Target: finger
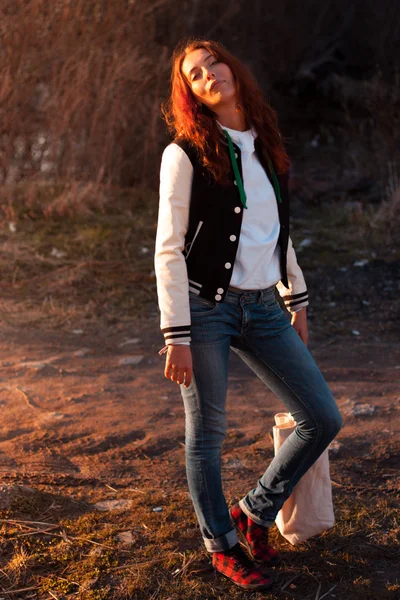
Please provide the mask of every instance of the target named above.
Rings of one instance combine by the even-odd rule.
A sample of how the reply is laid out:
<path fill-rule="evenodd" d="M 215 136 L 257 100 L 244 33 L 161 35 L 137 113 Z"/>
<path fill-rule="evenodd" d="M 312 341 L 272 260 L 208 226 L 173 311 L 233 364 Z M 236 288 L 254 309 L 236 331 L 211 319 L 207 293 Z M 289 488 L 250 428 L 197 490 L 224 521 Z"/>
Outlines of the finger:
<path fill-rule="evenodd" d="M 186 369 L 182 368 L 179 370 L 179 374 L 177 382 L 179 384 L 183 384 L 185 379 L 185 370 Z"/>
<path fill-rule="evenodd" d="M 175 381 L 177 375 L 179 371 L 179 367 L 175 364 L 172 363 L 170 366 L 170 376 L 171 380 Z"/>
<path fill-rule="evenodd" d="M 179 384 L 183 382 L 184 378 L 184 369 L 182 368 L 176 368 L 173 373 L 173 375 L 172 380 L 177 383 Z"/>
<path fill-rule="evenodd" d="M 164 372 L 165 377 L 168 378 L 170 377 L 171 365 L 171 363 L 168 356 L 167 355 L 166 362 Z"/>
<path fill-rule="evenodd" d="M 188 368 L 185 373 L 185 382 L 184 387 L 187 388 L 190 386 L 192 379 L 192 369 Z"/>
<path fill-rule="evenodd" d="M 170 359 L 167 359 L 164 373 L 167 378 L 171 379 L 174 372 L 177 368 L 177 366 L 172 363 Z"/>

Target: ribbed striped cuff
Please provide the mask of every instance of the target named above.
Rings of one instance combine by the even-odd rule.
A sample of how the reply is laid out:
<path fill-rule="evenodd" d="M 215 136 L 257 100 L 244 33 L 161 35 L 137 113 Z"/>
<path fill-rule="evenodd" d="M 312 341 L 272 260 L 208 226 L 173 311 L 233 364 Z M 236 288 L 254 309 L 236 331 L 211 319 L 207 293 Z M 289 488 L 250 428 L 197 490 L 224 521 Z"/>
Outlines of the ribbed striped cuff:
<path fill-rule="evenodd" d="M 166 345 L 175 344 L 173 343 L 191 342 L 191 325 L 186 326 L 175 326 L 163 328 L 161 330 L 163 334 Z"/>
<path fill-rule="evenodd" d="M 282 296 L 286 307 L 291 313 L 296 312 L 305 307 L 309 304 L 308 292 L 307 290 L 301 293 L 290 295 Z"/>

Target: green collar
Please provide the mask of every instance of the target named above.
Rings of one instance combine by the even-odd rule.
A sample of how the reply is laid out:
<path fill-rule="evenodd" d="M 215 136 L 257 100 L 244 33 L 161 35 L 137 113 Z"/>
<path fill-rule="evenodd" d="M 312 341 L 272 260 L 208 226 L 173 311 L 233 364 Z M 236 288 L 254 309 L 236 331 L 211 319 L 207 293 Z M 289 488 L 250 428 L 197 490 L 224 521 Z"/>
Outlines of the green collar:
<path fill-rule="evenodd" d="M 228 143 L 230 158 L 235 178 L 238 188 L 241 202 L 244 208 L 248 208 L 246 204 L 246 194 L 244 188 L 243 183 L 238 166 L 235 152 L 232 140 L 230 134 L 224 128 L 223 131 Z M 282 200 L 279 182 L 272 162 L 269 158 L 268 164 L 272 177 L 274 190 L 278 203 L 282 203 Z"/>

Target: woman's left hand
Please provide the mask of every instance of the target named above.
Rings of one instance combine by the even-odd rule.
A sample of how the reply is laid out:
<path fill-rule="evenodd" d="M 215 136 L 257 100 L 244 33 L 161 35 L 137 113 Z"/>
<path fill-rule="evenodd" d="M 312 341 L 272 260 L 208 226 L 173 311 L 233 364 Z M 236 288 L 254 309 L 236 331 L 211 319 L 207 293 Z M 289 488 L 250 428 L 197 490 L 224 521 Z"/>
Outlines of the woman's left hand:
<path fill-rule="evenodd" d="M 305 345 L 307 345 L 308 339 L 308 332 L 307 317 L 306 308 L 303 308 L 298 311 L 292 314 L 291 323 Z"/>

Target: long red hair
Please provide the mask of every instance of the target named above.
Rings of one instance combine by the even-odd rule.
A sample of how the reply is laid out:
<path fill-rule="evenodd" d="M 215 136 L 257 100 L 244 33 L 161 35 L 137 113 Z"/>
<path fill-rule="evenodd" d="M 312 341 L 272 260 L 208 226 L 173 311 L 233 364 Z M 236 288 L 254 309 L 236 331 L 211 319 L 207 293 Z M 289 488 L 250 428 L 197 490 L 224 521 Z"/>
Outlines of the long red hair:
<path fill-rule="evenodd" d="M 261 142 L 264 158 L 271 159 L 277 172 L 284 173 L 289 169 L 289 161 L 278 126 L 278 120 L 276 112 L 268 103 L 255 79 L 248 69 L 222 45 L 215 41 L 196 38 L 182 40 L 175 49 L 172 56 L 171 93 L 168 99 L 162 104 L 162 112 L 173 135 L 189 140 L 197 150 L 205 166 L 216 180 L 222 181 L 226 180 L 231 167 L 226 145 L 222 142 L 220 131 L 215 118 L 215 113 L 202 104 L 199 109 L 189 84 L 182 72 L 182 63 L 187 54 L 198 49 L 206 49 L 218 60 L 228 65 L 232 72 L 236 83 L 237 100 L 244 113 L 247 126 L 254 127 Z"/>

